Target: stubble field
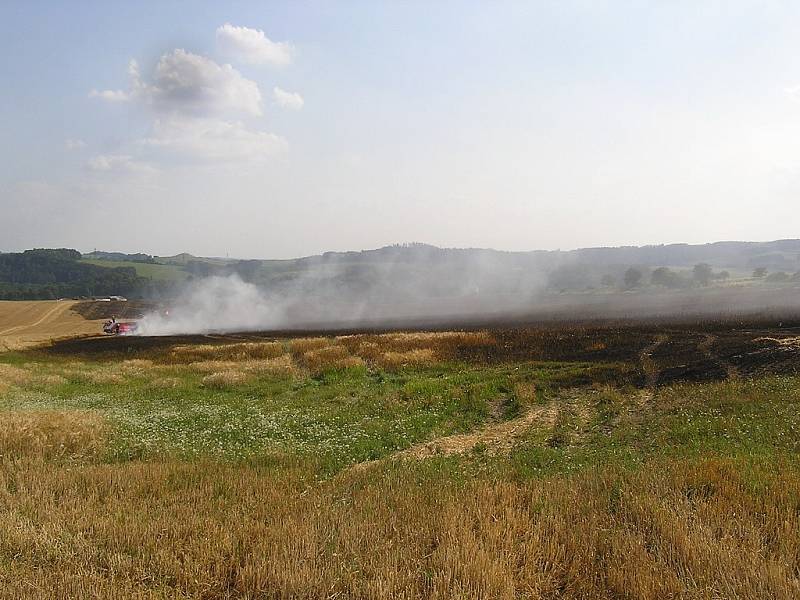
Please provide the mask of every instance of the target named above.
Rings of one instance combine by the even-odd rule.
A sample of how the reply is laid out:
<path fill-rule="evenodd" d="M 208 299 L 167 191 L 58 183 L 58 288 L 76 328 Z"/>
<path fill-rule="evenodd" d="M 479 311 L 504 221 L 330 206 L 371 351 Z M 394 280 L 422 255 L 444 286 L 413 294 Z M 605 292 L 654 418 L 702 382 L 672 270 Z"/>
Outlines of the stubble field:
<path fill-rule="evenodd" d="M 800 413 L 800 332 L 793 324 L 764 322 L 539 327 L 445 332 L 398 332 L 276 338 L 264 335 L 84 339 L 59 342 L 49 348 L 0 353 L 0 597 L 216 598 L 796 598 L 800 592 Z"/>

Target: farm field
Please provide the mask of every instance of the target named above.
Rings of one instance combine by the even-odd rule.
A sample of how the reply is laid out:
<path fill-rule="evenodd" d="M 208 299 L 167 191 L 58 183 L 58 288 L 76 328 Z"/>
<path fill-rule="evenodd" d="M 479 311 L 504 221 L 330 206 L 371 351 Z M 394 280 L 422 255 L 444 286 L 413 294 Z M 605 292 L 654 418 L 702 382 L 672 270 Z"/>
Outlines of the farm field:
<path fill-rule="evenodd" d="M 800 372 L 800 323 L 765 321 L 498 328 L 472 331 L 398 332 L 279 337 L 263 334 L 75 339 L 0 355 L 0 597 L 201 598 L 793 598 L 800 594 Z"/>
<path fill-rule="evenodd" d="M 0 301 L 0 350 L 17 349 L 48 342 L 59 338 L 98 333 L 101 329 L 102 320 L 88 320 L 71 310 L 79 303 L 69 300 L 60 301 Z"/>
<path fill-rule="evenodd" d="M 156 281 L 183 281 L 190 275 L 175 265 L 129 261 L 117 261 L 102 259 L 81 258 L 81 262 L 107 268 L 122 267 L 129 267 L 134 268 L 138 276 L 150 278 Z"/>

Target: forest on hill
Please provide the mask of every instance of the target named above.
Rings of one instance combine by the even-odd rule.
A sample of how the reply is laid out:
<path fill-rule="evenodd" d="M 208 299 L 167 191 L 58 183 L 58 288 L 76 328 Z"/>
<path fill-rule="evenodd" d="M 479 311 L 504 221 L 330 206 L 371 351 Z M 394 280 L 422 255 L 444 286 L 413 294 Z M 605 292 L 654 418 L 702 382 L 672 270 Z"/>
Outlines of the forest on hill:
<path fill-rule="evenodd" d="M 136 295 L 144 293 L 150 281 L 138 276 L 135 269 L 126 267 L 106 268 L 80 262 L 81 255 L 78 251 L 70 249 L 34 249 L 18 253 L 0 254 L 0 300 L 22 300 L 55 299 L 66 297 L 85 297 L 109 295 Z"/>

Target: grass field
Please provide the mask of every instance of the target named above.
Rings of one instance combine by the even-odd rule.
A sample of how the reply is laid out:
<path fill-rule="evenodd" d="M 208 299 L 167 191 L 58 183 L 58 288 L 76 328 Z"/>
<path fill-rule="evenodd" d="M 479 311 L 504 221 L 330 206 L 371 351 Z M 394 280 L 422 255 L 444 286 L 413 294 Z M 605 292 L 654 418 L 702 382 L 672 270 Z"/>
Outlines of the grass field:
<path fill-rule="evenodd" d="M 127 340 L 104 340 L 0 355 L 0 597 L 225 598 L 796 598 L 800 592 L 800 377 L 790 368 L 763 371 L 763 362 L 734 362 L 736 356 L 763 356 L 765 347 L 796 361 L 797 334 L 749 332 L 750 337 L 702 330 L 655 335 L 649 330 L 553 330 L 404 333 L 285 339 Z M 691 383 L 677 373 L 696 378 L 702 364 L 709 378 Z"/>
<path fill-rule="evenodd" d="M 188 277 L 188 273 L 176 265 L 156 264 L 128 261 L 114 261 L 98 259 L 92 259 L 82 258 L 81 262 L 109 268 L 120 267 L 130 267 L 135 268 L 137 275 L 155 280 L 168 281 L 182 281 Z"/>

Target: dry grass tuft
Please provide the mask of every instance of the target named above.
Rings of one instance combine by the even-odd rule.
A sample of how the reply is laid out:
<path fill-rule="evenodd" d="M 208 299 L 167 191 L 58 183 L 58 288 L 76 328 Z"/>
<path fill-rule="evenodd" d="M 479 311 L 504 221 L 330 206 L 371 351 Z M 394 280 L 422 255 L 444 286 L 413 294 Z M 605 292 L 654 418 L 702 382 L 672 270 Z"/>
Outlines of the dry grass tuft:
<path fill-rule="evenodd" d="M 189 371 L 197 373 L 212 373 L 227 370 L 235 370 L 238 366 L 239 363 L 232 361 L 209 360 L 207 361 L 203 361 L 190 363 L 187 367 Z"/>
<path fill-rule="evenodd" d="M 242 343 L 215 345 L 194 345 L 176 346 L 171 353 L 174 360 L 178 362 L 189 362 L 213 360 L 230 360 L 237 361 L 251 359 L 263 359 L 276 358 L 284 353 L 283 343 L 277 342 L 247 342 Z"/>
<path fill-rule="evenodd" d="M 360 343 L 355 347 L 354 352 L 358 355 L 367 360 L 374 361 L 384 353 L 380 345 L 375 342 L 365 341 Z"/>
<path fill-rule="evenodd" d="M 81 377 L 91 383 L 99 385 L 116 385 L 124 383 L 125 379 L 119 372 L 110 368 L 102 368 L 104 369 L 91 370 L 81 373 Z"/>
<path fill-rule="evenodd" d="M 537 403 L 536 386 L 534 382 L 530 381 L 523 382 L 519 382 L 515 383 L 513 388 L 514 394 L 517 400 L 522 407 L 530 407 Z"/>
<path fill-rule="evenodd" d="M 416 349 L 403 352 L 386 352 L 379 356 L 376 361 L 381 367 L 390 370 L 410 366 L 424 366 L 436 363 L 436 356 L 433 350 L 429 349 Z"/>
<path fill-rule="evenodd" d="M 67 457 L 84 457 L 97 455 L 103 447 L 107 426 L 103 418 L 96 413 L 85 411 L 43 411 L 27 412 L 0 412 L 0 455 L 4 459 L 51 459 Z"/>
<path fill-rule="evenodd" d="M 156 378 L 149 382 L 150 387 L 161 389 L 172 389 L 180 386 L 180 379 L 173 377 L 160 377 Z"/>
<path fill-rule="evenodd" d="M 335 364 L 335 368 L 340 369 L 344 369 L 361 367 L 365 366 L 365 362 L 361 357 L 355 356 L 349 356 L 338 360 Z"/>
<path fill-rule="evenodd" d="M 153 370 L 153 361 L 144 359 L 128 359 L 130 360 L 125 360 L 120 363 L 118 368 L 119 372 L 127 376 L 139 376 L 139 377 L 147 375 L 152 368 Z"/>
<path fill-rule="evenodd" d="M 295 377 L 300 375 L 300 371 L 293 361 L 289 354 L 285 354 L 278 357 L 269 359 L 247 361 L 240 364 L 241 369 L 246 372 L 261 375 L 267 375 L 289 377 Z"/>
<path fill-rule="evenodd" d="M 54 386 L 63 384 L 67 382 L 66 378 L 60 375 L 56 374 L 48 374 L 44 375 L 39 375 L 35 377 L 35 383 L 39 385 L 50 386 Z"/>
<path fill-rule="evenodd" d="M 390 333 L 378 335 L 368 335 L 342 336 L 336 339 L 338 343 L 347 347 L 351 353 L 380 366 L 387 366 L 394 368 L 405 361 L 409 364 L 423 364 L 457 357 L 460 350 L 497 344 L 494 338 L 488 331 L 468 332 L 456 332 L 422 332 Z M 414 355 L 414 351 L 433 353 L 433 358 L 424 358 L 421 354 Z"/>
<path fill-rule="evenodd" d="M 239 371 L 228 370 L 226 371 L 216 372 L 206 376 L 202 380 L 203 385 L 209 388 L 218 389 L 227 389 L 237 387 L 247 382 L 248 378 L 246 374 Z"/>
<path fill-rule="evenodd" d="M 328 369 L 341 369 L 364 365 L 363 360 L 358 357 L 351 356 L 346 347 L 337 345 L 324 347 L 316 350 L 305 352 L 302 357 L 303 362 L 308 369 L 313 373 L 318 373 Z"/>
<path fill-rule="evenodd" d="M 153 366 L 153 361 L 146 359 L 130 359 L 121 361 L 121 367 L 134 369 L 135 368 L 141 369 L 145 369 L 149 368 Z"/>
<path fill-rule="evenodd" d="M 33 381 L 33 374 L 28 370 L 10 365 L 4 364 L 0 364 L 0 381 L 7 385 L 22 386 L 29 384 Z"/>
<path fill-rule="evenodd" d="M 208 360 L 189 363 L 186 367 L 190 372 L 205 374 L 216 374 L 226 372 L 237 372 L 281 376 L 298 376 L 300 372 L 289 354 L 283 354 L 270 358 L 235 360 Z"/>
<path fill-rule="evenodd" d="M 322 337 L 315 338 L 301 338 L 291 340 L 289 344 L 291 352 L 296 355 L 303 355 L 311 351 L 319 350 L 334 344 L 334 340 Z"/>

